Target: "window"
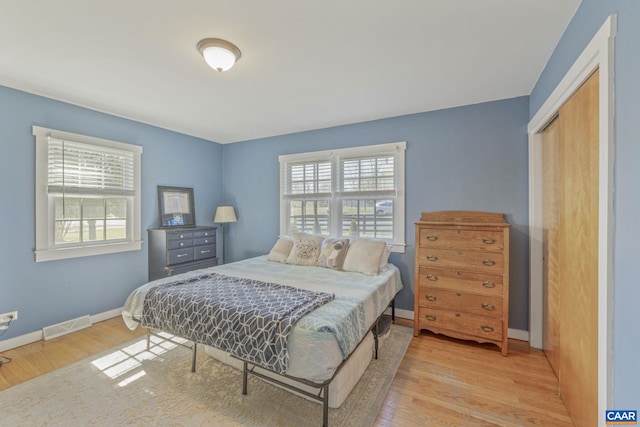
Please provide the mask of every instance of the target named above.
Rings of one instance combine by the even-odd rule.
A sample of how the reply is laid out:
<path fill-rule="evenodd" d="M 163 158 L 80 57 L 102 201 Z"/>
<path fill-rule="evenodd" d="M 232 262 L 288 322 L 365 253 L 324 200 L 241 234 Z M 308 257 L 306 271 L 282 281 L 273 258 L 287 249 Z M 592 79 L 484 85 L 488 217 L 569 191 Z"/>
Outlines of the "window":
<path fill-rule="evenodd" d="M 140 212 L 140 168 L 142 148 L 138 146 L 33 126 L 36 145 L 36 245 L 35 256 L 36 262 L 141 249 Z"/>
<path fill-rule="evenodd" d="M 281 198 L 281 235 L 289 235 L 296 231 L 329 236 L 378 238 L 391 243 L 393 252 L 404 252 L 404 158 L 406 142 L 394 143 L 327 151 L 280 156 Z"/>

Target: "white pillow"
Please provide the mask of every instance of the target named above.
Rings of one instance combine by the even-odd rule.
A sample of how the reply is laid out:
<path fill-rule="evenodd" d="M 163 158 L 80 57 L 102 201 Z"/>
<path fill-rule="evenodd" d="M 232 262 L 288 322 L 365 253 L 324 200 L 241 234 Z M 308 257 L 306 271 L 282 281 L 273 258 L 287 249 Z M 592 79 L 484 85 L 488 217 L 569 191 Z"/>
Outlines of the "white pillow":
<path fill-rule="evenodd" d="M 384 272 L 388 270 L 388 261 L 391 251 L 392 246 L 390 245 L 385 245 L 385 249 L 380 259 L 379 270 L 379 272 Z"/>
<path fill-rule="evenodd" d="M 369 275 L 377 275 L 379 271 L 381 262 L 381 258 L 387 246 L 384 241 L 378 240 L 360 238 L 351 241 L 345 260 L 343 269 L 346 271 L 358 272 Z"/>
<path fill-rule="evenodd" d="M 317 266 L 320 253 L 321 245 L 324 239 L 322 236 L 318 236 L 301 233 L 294 233 L 293 242 L 293 246 L 285 262 L 289 264 L 308 266 Z"/>
<path fill-rule="evenodd" d="M 273 247 L 268 255 L 267 259 L 271 261 L 279 262 L 284 263 L 287 259 L 290 253 L 293 246 L 293 239 L 286 237 L 282 238 L 279 238 Z"/>
<path fill-rule="evenodd" d="M 338 239 L 326 238 L 323 242 L 321 251 L 318 262 L 318 266 L 329 268 L 336 270 L 342 270 L 345 258 L 348 251 L 349 243 L 349 239 Z"/>

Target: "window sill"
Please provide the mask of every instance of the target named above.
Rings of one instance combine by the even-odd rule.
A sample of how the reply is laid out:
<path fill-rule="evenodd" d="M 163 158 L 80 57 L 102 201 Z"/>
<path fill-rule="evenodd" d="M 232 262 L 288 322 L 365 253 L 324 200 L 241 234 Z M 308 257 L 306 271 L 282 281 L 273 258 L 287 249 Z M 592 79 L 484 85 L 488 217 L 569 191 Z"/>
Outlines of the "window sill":
<path fill-rule="evenodd" d="M 35 257 L 35 262 L 40 262 L 91 256 L 129 251 L 140 250 L 142 245 L 142 241 L 135 241 L 131 242 L 109 244 L 70 248 L 58 249 L 44 249 L 34 251 Z"/>

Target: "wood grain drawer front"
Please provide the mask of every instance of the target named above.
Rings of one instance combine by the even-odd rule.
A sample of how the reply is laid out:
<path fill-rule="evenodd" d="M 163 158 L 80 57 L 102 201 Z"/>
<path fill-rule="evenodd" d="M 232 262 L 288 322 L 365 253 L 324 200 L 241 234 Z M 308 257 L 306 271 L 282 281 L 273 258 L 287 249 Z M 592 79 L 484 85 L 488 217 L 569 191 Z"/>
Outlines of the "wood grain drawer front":
<path fill-rule="evenodd" d="M 420 287 L 432 287 L 452 289 L 486 295 L 503 296 L 503 277 L 500 275 L 492 275 L 488 274 L 449 269 L 430 268 L 421 266 L 419 269 L 419 275 L 418 282 Z"/>
<path fill-rule="evenodd" d="M 498 341 L 502 340 L 502 329 L 503 325 L 501 319 L 453 311 L 442 310 L 420 307 L 419 314 L 419 325 L 420 329 L 430 329 L 434 328 L 455 331 L 479 337 L 486 339 Z"/>
<path fill-rule="evenodd" d="M 167 264 L 169 265 L 182 263 L 192 261 L 194 260 L 194 251 L 193 247 L 189 247 L 189 248 L 169 250 L 167 252 Z"/>
<path fill-rule="evenodd" d="M 504 244 L 503 233 L 500 231 L 495 231 L 436 228 L 422 228 L 420 231 L 419 247 L 441 248 L 446 249 L 477 250 L 500 252 L 504 250 Z"/>
<path fill-rule="evenodd" d="M 431 308 L 457 311 L 501 318 L 503 313 L 503 299 L 500 297 L 475 294 L 452 290 L 446 290 L 435 288 L 425 288 L 421 287 L 419 293 L 419 305 Z"/>
<path fill-rule="evenodd" d="M 502 253 L 481 252 L 427 248 L 420 248 L 418 256 L 419 265 L 443 268 L 448 268 L 484 271 L 488 273 L 499 274 L 503 273 L 503 266 L 504 262 Z"/>
<path fill-rule="evenodd" d="M 216 249 L 215 245 L 202 245 L 204 246 L 199 246 L 195 247 L 195 259 L 198 260 L 214 257 L 216 254 Z"/>

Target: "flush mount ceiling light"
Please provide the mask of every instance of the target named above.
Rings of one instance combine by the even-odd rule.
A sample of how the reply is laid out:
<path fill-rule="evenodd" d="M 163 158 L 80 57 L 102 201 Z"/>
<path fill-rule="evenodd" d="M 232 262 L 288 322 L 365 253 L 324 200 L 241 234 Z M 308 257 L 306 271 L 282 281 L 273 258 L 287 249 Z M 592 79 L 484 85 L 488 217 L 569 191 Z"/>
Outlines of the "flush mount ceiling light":
<path fill-rule="evenodd" d="M 197 46 L 198 51 L 202 54 L 205 60 L 210 67 L 220 72 L 230 69 L 241 56 L 241 53 L 238 47 L 228 41 L 216 38 L 208 38 L 200 41 Z"/>

